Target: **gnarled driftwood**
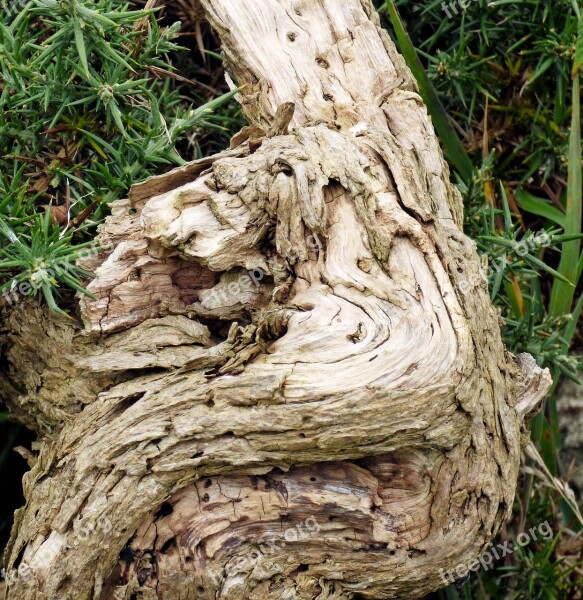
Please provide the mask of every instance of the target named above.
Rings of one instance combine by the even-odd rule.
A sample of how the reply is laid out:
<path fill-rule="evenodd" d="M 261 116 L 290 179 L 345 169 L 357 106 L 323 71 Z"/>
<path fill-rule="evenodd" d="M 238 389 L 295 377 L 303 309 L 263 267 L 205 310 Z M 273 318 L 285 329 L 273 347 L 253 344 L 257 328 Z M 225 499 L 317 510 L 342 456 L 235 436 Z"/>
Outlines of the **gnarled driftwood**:
<path fill-rule="evenodd" d="M 11 338 L 8 377 L 2 385 L 14 414 L 41 434 L 40 451 L 24 481 L 26 506 L 18 512 L 7 554 L 8 570 L 27 564 L 27 574 L 10 580 L 8 599 L 281 599 L 416 598 L 443 585 L 442 572 L 467 563 L 490 541 L 512 508 L 525 422 L 549 386 L 549 376 L 529 357 L 506 354 L 475 246 L 462 232 L 462 206 L 413 78 L 378 21 L 370 0 L 201 0 L 209 21 L 220 35 L 231 79 L 243 88 L 238 97 L 250 123 L 224 152 L 137 185 L 128 200 L 115 203 L 98 239 L 108 247 L 91 264 L 97 275 L 89 287 L 97 299 L 81 300 L 82 326 L 68 324 L 34 305 L 22 303 L 5 317 Z"/>

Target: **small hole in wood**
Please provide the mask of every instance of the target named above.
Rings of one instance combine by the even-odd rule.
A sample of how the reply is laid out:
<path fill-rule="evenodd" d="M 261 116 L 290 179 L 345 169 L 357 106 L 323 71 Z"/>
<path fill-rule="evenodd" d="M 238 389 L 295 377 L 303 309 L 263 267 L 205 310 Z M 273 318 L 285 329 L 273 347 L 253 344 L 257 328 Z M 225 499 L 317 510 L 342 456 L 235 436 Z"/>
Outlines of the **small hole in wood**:
<path fill-rule="evenodd" d="M 123 549 L 122 550 L 119 555 L 120 560 L 121 560 L 128 563 L 132 562 L 136 555 L 135 554 L 131 548 L 127 547 Z"/>
<path fill-rule="evenodd" d="M 168 539 L 163 545 L 160 550 L 161 553 L 164 554 L 169 550 L 176 545 L 175 539 L 173 538 Z"/>
<path fill-rule="evenodd" d="M 287 38 L 292 42 L 294 42 L 296 40 L 297 36 L 297 34 L 293 32 L 289 32 L 287 35 Z"/>
<path fill-rule="evenodd" d="M 155 518 L 159 518 L 163 517 L 168 516 L 173 513 L 173 507 L 170 503 L 166 502 L 164 502 L 160 507 L 155 516 Z"/>

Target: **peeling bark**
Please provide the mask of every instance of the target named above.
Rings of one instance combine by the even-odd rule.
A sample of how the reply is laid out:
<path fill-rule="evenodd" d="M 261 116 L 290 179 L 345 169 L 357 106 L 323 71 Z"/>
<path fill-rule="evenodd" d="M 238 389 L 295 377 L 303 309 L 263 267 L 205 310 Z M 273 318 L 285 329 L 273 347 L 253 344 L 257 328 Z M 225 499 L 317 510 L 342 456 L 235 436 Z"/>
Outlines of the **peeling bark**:
<path fill-rule="evenodd" d="M 69 324 L 37 307 L 23 303 L 8 314 L 7 380 L 1 386 L 15 415 L 41 435 L 40 451 L 24 481 L 26 504 L 18 513 L 6 557 L 8 570 L 26 563 L 30 575 L 14 579 L 5 594 L 8 599 L 280 599 L 417 598 L 444 585 L 440 574 L 479 555 L 509 514 L 514 496 L 521 447 L 527 439 L 527 422 L 551 381 L 528 355 L 516 359 L 505 351 L 474 243 L 461 232 L 463 208 L 414 80 L 379 23 L 369 0 L 202 0 L 203 9 L 222 40 L 230 76 L 242 89 L 238 97 L 251 124 L 233 139 L 231 150 L 151 179 L 133 189 L 128 200 L 116 202 L 97 240 L 108 248 L 87 264 L 97 273 L 89 288 L 97 298 L 80 300 L 82 326 Z"/>

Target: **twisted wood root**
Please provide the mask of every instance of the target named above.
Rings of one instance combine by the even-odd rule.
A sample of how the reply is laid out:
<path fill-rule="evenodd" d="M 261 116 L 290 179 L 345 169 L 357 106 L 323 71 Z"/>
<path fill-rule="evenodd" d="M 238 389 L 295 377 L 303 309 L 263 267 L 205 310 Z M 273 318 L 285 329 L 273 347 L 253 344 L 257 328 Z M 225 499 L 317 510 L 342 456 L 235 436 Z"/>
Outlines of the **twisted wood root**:
<path fill-rule="evenodd" d="M 6 597 L 28 599 L 145 598 L 250 599 L 415 598 L 444 585 L 440 573 L 476 557 L 495 534 L 511 509 L 527 420 L 549 386 L 549 377 L 526 354 L 516 359 L 505 352 L 475 246 L 461 231 L 462 207 L 412 78 L 378 23 L 368 0 L 301 2 L 257 0 L 251 9 L 243 0 L 204 0 L 203 6 L 223 40 L 233 77 L 249 84 L 240 100 L 252 124 L 233 140 L 233 149 L 137 185 L 127 200 L 116 202 L 98 238 L 107 248 L 92 263 L 97 275 L 89 287 L 95 298 L 80 301 L 83 330 L 23 302 L 6 317 L 12 341 L 7 357 L 12 368 L 3 386 L 15 414 L 45 437 L 24 482 L 26 505 L 18 514 L 7 554 L 8 569 L 27 564 L 27 577 L 14 578 Z M 22 367 L 34 356 L 34 370 Z"/>

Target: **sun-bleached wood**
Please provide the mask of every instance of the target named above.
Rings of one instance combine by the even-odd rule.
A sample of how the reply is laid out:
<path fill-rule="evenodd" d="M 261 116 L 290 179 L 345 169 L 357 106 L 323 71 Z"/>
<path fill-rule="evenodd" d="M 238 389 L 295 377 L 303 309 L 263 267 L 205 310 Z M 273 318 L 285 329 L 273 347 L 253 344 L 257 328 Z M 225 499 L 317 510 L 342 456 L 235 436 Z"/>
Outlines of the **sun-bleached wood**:
<path fill-rule="evenodd" d="M 412 76 L 384 31 L 369 0 L 202 0 L 202 7 L 222 40 L 229 78 L 242 88 L 238 96 L 250 125 L 233 139 L 231 149 L 137 185 L 126 200 L 116 202 L 97 240 L 107 248 L 86 264 L 97 273 L 89 288 L 96 298 L 79 302 L 83 327 L 65 322 L 30 303 L 22 303 L 7 315 L 9 376 L 1 386 L 15 415 L 40 433 L 39 451 L 24 482 L 26 505 L 18 512 L 7 554 L 8 570 L 26 564 L 32 575 L 15 579 L 6 591 L 9 600 L 56 599 L 282 599 L 415 598 L 444 585 L 439 573 L 475 558 L 494 536 L 511 509 L 527 422 L 548 388 L 550 377 L 527 356 L 515 358 L 505 351 L 476 248 L 462 232 L 463 208 Z"/>

